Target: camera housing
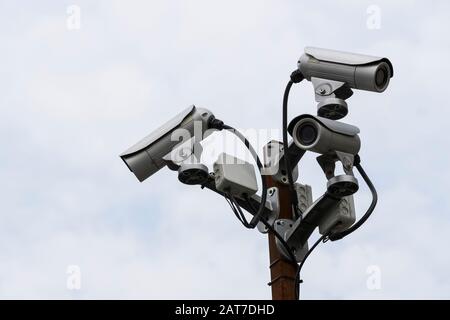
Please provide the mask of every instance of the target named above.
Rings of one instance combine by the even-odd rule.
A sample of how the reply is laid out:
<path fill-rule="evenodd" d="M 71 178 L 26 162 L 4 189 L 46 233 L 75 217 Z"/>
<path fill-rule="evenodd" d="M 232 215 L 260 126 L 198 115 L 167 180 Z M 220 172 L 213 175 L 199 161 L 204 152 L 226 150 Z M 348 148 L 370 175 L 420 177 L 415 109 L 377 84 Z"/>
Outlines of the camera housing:
<path fill-rule="evenodd" d="M 322 154 L 336 154 L 336 152 L 340 152 L 348 154 L 355 155 L 359 152 L 361 143 L 358 135 L 359 131 L 357 127 L 337 121 L 321 117 L 304 114 L 293 119 L 288 126 L 288 131 L 293 138 L 295 144 L 301 149 Z"/>
<path fill-rule="evenodd" d="M 214 116 L 211 111 L 202 108 L 198 108 L 193 105 L 184 110 L 173 118 L 121 154 L 120 156 L 127 166 L 135 175 L 140 183 L 161 169 L 166 166 L 165 156 L 175 148 L 193 137 L 196 142 L 201 141 L 205 136 L 206 130 L 210 129 L 209 125 Z"/>
<path fill-rule="evenodd" d="M 353 92 L 351 88 L 376 92 L 382 92 L 388 87 L 390 79 L 393 75 L 393 68 L 391 62 L 386 58 L 358 54 L 326 49 L 310 47 L 306 47 L 305 52 L 300 58 L 298 62 L 298 71 L 308 80 L 313 84 L 315 95 L 315 99 L 318 103 L 317 107 L 319 116 L 335 120 L 341 119 L 347 115 L 348 111 L 348 107 L 345 100 L 352 96 Z"/>
<path fill-rule="evenodd" d="M 314 78 L 326 79 L 345 83 L 351 88 L 376 92 L 382 92 L 387 88 L 390 78 L 393 77 L 393 67 L 391 62 L 386 58 L 339 51 L 312 47 L 306 47 L 304 53 L 300 58 L 298 62 L 298 68 L 306 79 L 310 81 Z"/>

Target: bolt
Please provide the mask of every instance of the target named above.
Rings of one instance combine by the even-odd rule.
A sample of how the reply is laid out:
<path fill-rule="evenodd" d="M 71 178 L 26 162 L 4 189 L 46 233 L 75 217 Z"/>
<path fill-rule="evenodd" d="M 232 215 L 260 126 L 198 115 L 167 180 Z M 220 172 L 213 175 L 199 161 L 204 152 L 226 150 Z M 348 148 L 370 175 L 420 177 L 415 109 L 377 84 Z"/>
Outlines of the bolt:
<path fill-rule="evenodd" d="M 347 157 L 345 157 L 344 160 L 344 166 L 347 168 L 351 167 L 351 160 Z"/>

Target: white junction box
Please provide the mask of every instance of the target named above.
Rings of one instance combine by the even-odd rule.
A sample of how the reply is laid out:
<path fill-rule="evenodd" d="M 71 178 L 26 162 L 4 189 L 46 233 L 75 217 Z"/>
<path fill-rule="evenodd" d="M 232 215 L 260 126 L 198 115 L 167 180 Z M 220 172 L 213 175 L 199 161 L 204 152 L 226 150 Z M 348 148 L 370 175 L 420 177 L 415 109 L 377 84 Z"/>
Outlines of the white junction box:
<path fill-rule="evenodd" d="M 254 166 L 250 163 L 235 157 L 229 155 L 225 153 L 221 153 L 216 161 L 213 165 L 215 180 L 216 190 L 226 193 L 229 193 L 235 196 L 241 196 L 246 195 L 249 197 L 256 193 L 258 189 Z"/>

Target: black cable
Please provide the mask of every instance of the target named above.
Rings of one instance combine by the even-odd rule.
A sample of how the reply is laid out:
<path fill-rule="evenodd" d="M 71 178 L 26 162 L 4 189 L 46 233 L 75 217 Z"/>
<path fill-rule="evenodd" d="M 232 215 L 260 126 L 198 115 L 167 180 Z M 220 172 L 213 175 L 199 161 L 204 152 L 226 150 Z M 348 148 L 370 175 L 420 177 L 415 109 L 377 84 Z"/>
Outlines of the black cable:
<path fill-rule="evenodd" d="M 327 235 L 325 234 L 320 237 L 307 252 L 299 266 L 296 273 L 295 281 L 296 299 L 299 300 L 300 298 L 300 286 L 301 282 L 300 275 L 301 270 L 305 262 L 309 256 L 318 245 L 322 242 L 326 242 L 327 240 Z"/>
<path fill-rule="evenodd" d="M 232 194 L 228 195 L 230 196 L 231 200 L 235 207 L 241 219 L 241 221 L 245 227 L 251 229 L 251 227 L 246 218 L 241 208 Z"/>
<path fill-rule="evenodd" d="M 300 283 L 301 285 L 300 274 L 301 270 L 307 258 L 316 247 L 322 242 L 326 242 L 328 239 L 333 241 L 341 239 L 358 229 L 369 218 L 373 211 L 377 203 L 378 196 L 375 188 L 370 179 L 360 164 L 360 160 L 359 156 L 355 156 L 355 166 L 362 177 L 368 186 L 372 194 L 372 201 L 369 207 L 366 212 L 360 220 L 348 229 L 342 232 L 334 234 L 326 235 L 321 236 L 314 244 L 307 253 L 298 268 L 295 280 L 296 294 L 298 300 L 300 297 Z"/>
<path fill-rule="evenodd" d="M 282 132 L 284 155 L 284 164 L 286 171 L 290 190 L 291 194 L 291 200 L 295 215 L 299 218 L 302 218 L 302 214 L 299 208 L 298 203 L 297 194 L 295 190 L 293 177 L 292 174 L 292 169 L 290 161 L 288 154 L 288 132 L 287 128 L 288 126 L 287 122 L 288 116 L 288 101 L 290 90 L 293 84 L 301 82 L 304 78 L 300 71 L 296 70 L 291 74 L 290 79 L 285 89 L 283 99 L 282 124 Z"/>
<path fill-rule="evenodd" d="M 284 91 L 283 101 L 282 122 L 282 137 L 283 141 L 284 161 L 284 166 L 286 170 L 289 185 L 289 189 L 291 194 L 291 200 L 294 211 L 297 217 L 300 216 L 298 205 L 298 201 L 297 196 L 295 190 L 294 183 L 290 161 L 288 155 L 288 140 L 287 133 L 288 135 L 287 126 L 287 117 L 288 119 L 287 110 L 289 93 L 293 83 L 290 79 Z"/>
<path fill-rule="evenodd" d="M 378 198 L 377 192 L 374 186 L 364 170 L 361 166 L 359 156 L 355 157 L 355 166 L 360 174 L 363 178 L 370 190 L 372 194 L 372 201 L 369 207 L 364 215 L 360 219 L 360 220 L 348 229 L 342 232 L 329 235 L 329 239 L 333 241 L 341 239 L 350 234 L 356 230 L 369 218 L 376 206 Z"/>
<path fill-rule="evenodd" d="M 225 198 L 235 215 L 238 220 L 245 226 L 246 226 L 245 222 L 242 219 L 239 215 L 239 214 L 234 204 L 231 199 L 229 199 L 228 195 L 224 195 Z"/>
<path fill-rule="evenodd" d="M 267 228 L 268 230 L 274 234 L 274 235 L 283 246 L 288 254 L 292 264 L 295 264 L 298 268 L 298 266 L 294 252 L 283 238 L 265 219 L 263 216 L 260 220 Z M 238 219 L 246 228 L 250 228 L 250 227 L 245 217 L 240 218 L 238 214 L 235 210 L 239 210 L 243 216 L 242 210 L 239 205 L 231 194 L 225 196 L 235 214 Z M 248 204 L 252 211 L 255 211 L 255 209 L 249 200 L 249 198 L 245 198 Z"/>
<path fill-rule="evenodd" d="M 297 266 L 297 261 L 294 253 L 282 236 L 274 229 L 272 225 L 271 225 L 266 221 L 264 217 L 260 220 L 264 225 L 265 225 L 268 230 L 274 234 L 274 235 L 284 247 L 290 257 L 291 261 L 289 262 L 291 262 Z M 254 211 L 255 209 L 249 199 L 248 197 L 246 200 L 250 208 Z"/>
<path fill-rule="evenodd" d="M 295 265 L 298 266 L 297 260 L 295 256 L 294 251 L 290 248 L 288 244 L 280 234 L 263 218 L 261 221 L 267 228 L 278 240 L 284 248 L 288 254 L 290 259 L 290 262 Z"/>

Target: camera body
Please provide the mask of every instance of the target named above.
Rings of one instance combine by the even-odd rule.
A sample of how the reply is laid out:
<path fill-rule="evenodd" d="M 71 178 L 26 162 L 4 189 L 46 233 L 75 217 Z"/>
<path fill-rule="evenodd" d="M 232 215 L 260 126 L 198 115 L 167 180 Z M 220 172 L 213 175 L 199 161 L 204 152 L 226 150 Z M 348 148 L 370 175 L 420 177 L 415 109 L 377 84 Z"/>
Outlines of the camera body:
<path fill-rule="evenodd" d="M 332 50 L 312 47 L 306 47 L 305 52 L 300 58 L 298 62 L 298 68 L 306 79 L 310 81 L 313 78 L 317 78 L 343 82 L 351 88 L 376 92 L 382 92 L 387 88 L 390 79 L 393 75 L 393 67 L 391 62 L 386 58 L 372 56 Z"/>
<path fill-rule="evenodd" d="M 326 155 L 340 152 L 355 155 L 359 152 L 361 144 L 358 134 L 359 130 L 357 127 L 337 121 L 321 117 L 304 114 L 293 119 L 288 126 L 288 131 L 293 138 L 295 144 L 301 149 Z"/>
<path fill-rule="evenodd" d="M 209 130 L 209 125 L 214 116 L 209 110 L 201 108 L 197 108 L 193 105 L 180 113 L 137 143 L 122 153 L 120 156 L 127 166 L 135 175 L 140 183 L 167 165 L 164 157 L 180 144 L 184 144 L 188 139 L 195 138 L 196 142 L 200 141 L 204 138 L 206 130 Z"/>
<path fill-rule="evenodd" d="M 304 78 L 313 84 L 315 95 L 315 99 L 318 103 L 317 107 L 319 116 L 335 120 L 341 119 L 347 115 L 348 111 L 346 100 L 354 94 L 351 88 L 376 92 L 383 92 L 389 84 L 390 79 L 393 75 L 393 68 L 391 62 L 386 58 L 364 55 L 333 50 L 310 47 L 306 47 L 305 52 L 300 58 L 298 62 L 298 69 Z"/>

